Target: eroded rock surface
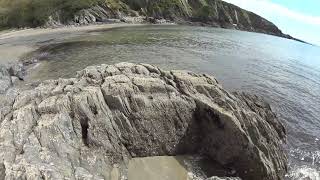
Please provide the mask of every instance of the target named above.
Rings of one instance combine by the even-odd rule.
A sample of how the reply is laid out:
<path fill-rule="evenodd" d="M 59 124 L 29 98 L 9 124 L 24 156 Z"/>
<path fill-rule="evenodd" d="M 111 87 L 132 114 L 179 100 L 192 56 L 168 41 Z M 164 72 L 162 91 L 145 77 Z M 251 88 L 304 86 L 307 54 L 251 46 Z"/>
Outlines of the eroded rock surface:
<path fill-rule="evenodd" d="M 227 168 L 235 170 L 235 175 L 245 179 L 254 179 L 269 180 L 282 179 L 286 171 L 286 157 L 281 145 L 285 137 L 285 130 L 272 111 L 269 105 L 257 97 L 239 93 L 233 94 L 226 91 L 218 84 L 214 77 L 183 71 L 165 71 L 151 65 L 143 64 L 120 63 L 115 65 L 105 65 L 89 67 L 79 72 L 76 78 L 45 81 L 34 89 L 18 93 L 1 109 L 0 144 L 0 174 L 7 179 L 62 179 L 66 178 L 75 179 L 111 179 L 114 164 L 120 164 L 133 157 L 191 154 L 198 154 L 209 157 L 213 161 Z M 117 172 L 124 176 L 126 172 Z"/>
<path fill-rule="evenodd" d="M 0 95 L 3 94 L 5 94 L 8 89 L 12 86 L 15 80 L 23 80 L 25 74 L 25 70 L 22 64 L 18 63 L 12 63 L 14 64 L 4 65 L 0 65 Z"/>
<path fill-rule="evenodd" d="M 3 66 L 0 66 L 0 93 L 5 93 L 12 85 L 12 80 L 9 72 L 7 68 Z"/>

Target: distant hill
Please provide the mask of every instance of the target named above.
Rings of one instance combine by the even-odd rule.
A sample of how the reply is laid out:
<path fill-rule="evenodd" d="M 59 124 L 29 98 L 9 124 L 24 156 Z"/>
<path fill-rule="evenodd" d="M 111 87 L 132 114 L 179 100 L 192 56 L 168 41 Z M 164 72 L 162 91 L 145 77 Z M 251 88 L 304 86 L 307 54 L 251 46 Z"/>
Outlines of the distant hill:
<path fill-rule="evenodd" d="M 269 34 L 295 40 L 302 41 L 285 34 L 276 26 L 271 22 L 255 14 L 232 4 L 219 0 L 0 0 L 0 26 L 5 27 L 34 27 L 48 25 L 81 24 L 85 24 L 99 22 L 105 22 L 111 19 L 122 19 L 125 17 L 131 17 L 144 16 L 149 17 L 148 20 L 152 22 L 158 19 L 164 19 L 180 23 L 194 24 L 242 30 Z"/>

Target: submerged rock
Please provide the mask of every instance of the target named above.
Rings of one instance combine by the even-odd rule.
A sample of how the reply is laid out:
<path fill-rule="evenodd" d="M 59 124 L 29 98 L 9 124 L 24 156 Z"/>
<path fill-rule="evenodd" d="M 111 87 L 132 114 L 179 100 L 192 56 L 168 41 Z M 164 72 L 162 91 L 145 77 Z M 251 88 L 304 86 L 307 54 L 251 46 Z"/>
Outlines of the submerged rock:
<path fill-rule="evenodd" d="M 36 179 L 40 178 L 51 179 L 62 179 L 66 178 L 75 179 L 109 179 L 115 174 L 112 170 L 115 164 L 123 164 L 133 157 L 196 154 L 208 157 L 214 162 L 227 169 L 234 169 L 234 175 L 244 179 L 255 179 L 268 180 L 283 179 L 287 169 L 286 156 L 282 148 L 282 144 L 285 137 L 285 130 L 267 103 L 255 96 L 237 93 L 233 94 L 226 91 L 219 85 L 214 77 L 207 75 L 202 75 L 184 71 L 165 71 L 154 66 L 145 64 L 120 63 L 113 65 L 105 65 L 89 67 L 79 72 L 76 78 L 45 81 L 33 90 L 24 91 L 18 94 L 5 114 L 1 116 L 0 137 L 0 174 L 4 174 L 6 179 Z M 116 171 L 122 176 L 126 177 L 126 171 Z"/>

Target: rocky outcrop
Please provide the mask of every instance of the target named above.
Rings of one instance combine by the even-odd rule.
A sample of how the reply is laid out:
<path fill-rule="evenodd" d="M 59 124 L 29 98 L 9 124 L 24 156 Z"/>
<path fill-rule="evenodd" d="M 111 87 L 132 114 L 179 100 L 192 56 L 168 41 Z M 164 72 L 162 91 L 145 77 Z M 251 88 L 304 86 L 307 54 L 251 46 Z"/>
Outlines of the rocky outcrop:
<path fill-rule="evenodd" d="M 25 74 L 25 70 L 22 64 L 18 63 L 17 63 L 10 65 L 6 66 L 0 65 L 0 94 L 4 94 L 13 84 L 14 81 L 18 79 L 23 80 Z"/>
<path fill-rule="evenodd" d="M 158 24 L 171 23 L 171 21 L 168 21 L 162 18 L 157 19 L 152 17 L 148 17 L 144 15 L 139 14 L 139 12 L 133 10 L 128 7 L 124 10 L 114 9 L 107 4 L 105 5 L 98 5 L 85 9 L 79 11 L 69 18 L 65 19 L 61 13 L 56 13 L 50 16 L 49 16 L 48 20 L 44 26 L 47 27 L 59 27 L 65 25 L 85 25 L 99 23 L 122 23 L 120 22 L 129 23 L 140 24 L 147 23 Z"/>
<path fill-rule="evenodd" d="M 165 71 L 151 65 L 143 64 L 120 63 L 113 65 L 105 65 L 89 67 L 79 72 L 76 78 L 45 81 L 34 89 L 14 94 L 12 98 L 1 104 L 0 137 L 0 174 L 7 179 L 109 179 L 114 164 L 120 164 L 133 157 L 191 154 L 196 154 L 208 157 L 214 162 L 228 169 L 234 170 L 234 175 L 246 179 L 254 179 L 268 180 L 283 179 L 286 169 L 286 157 L 281 145 L 285 138 L 285 130 L 267 103 L 255 96 L 239 93 L 232 94 L 224 90 L 212 76 L 183 71 Z M 122 176 L 126 176 L 125 172 L 120 172 Z"/>
<path fill-rule="evenodd" d="M 284 35 L 278 27 L 271 22 L 260 16 L 256 14 L 229 3 L 222 1 L 217 0 L 213 1 L 207 1 L 207 4 L 197 5 L 202 8 L 197 9 L 197 12 L 193 19 L 196 20 L 211 24 L 212 23 L 217 23 L 219 27 L 237 29 L 242 30 L 262 33 L 274 35 L 284 37 Z M 206 8 L 210 9 L 206 13 Z M 197 3 L 203 2 L 202 0 Z"/>
<path fill-rule="evenodd" d="M 249 31 L 263 33 L 301 41 L 283 33 L 276 25 L 262 17 L 249 11 L 244 10 L 239 7 L 221 0 L 156 0 L 151 0 L 147 1 L 143 0 L 120 0 L 116 1 L 112 0 L 108 0 L 104 4 L 100 4 L 90 8 L 81 10 L 77 12 L 68 20 L 64 22 L 59 21 L 62 19 L 57 13 L 49 17 L 48 26 L 54 26 L 64 24 L 87 24 L 99 22 L 118 22 L 141 23 L 145 22 L 158 23 L 164 20 L 164 22 L 174 22 L 178 23 L 211 26 Z"/>
<path fill-rule="evenodd" d="M 303 42 L 300 40 L 285 34 L 273 23 L 258 15 L 229 3 L 219 0 L 62 0 L 51 2 L 51 0 L 46 0 L 34 2 L 32 0 L 28 0 L 24 3 L 20 3 L 19 0 L 14 0 L 14 2 L 8 1 L 3 1 L 0 5 L 0 27 L 4 28 L 42 27 L 58 27 L 66 25 L 81 25 L 107 23 L 116 23 L 120 22 L 133 23 L 174 23 L 210 26 L 249 31 L 269 34 Z"/>
<path fill-rule="evenodd" d="M 8 88 L 9 90 L 9 86 L 10 88 L 12 84 L 12 80 L 7 68 L 3 66 L 0 66 L 0 93 L 5 93 Z"/>

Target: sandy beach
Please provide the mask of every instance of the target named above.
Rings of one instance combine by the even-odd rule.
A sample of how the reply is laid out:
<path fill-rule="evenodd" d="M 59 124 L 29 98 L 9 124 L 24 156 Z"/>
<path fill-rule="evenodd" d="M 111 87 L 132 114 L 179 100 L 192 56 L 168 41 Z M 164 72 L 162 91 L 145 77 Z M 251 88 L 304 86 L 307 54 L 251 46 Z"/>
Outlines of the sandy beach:
<path fill-rule="evenodd" d="M 40 46 L 47 42 L 51 42 L 60 41 L 71 37 L 75 37 L 80 35 L 89 31 L 96 30 L 108 29 L 120 27 L 133 26 L 137 26 L 142 24 L 134 24 L 119 23 L 115 24 L 103 24 L 99 25 L 77 26 L 67 26 L 59 28 L 41 28 L 17 30 L 6 30 L 0 33 L 0 65 L 6 65 L 17 62 L 22 56 L 37 49 Z"/>

